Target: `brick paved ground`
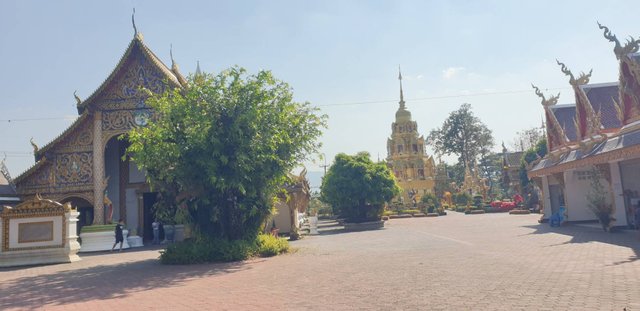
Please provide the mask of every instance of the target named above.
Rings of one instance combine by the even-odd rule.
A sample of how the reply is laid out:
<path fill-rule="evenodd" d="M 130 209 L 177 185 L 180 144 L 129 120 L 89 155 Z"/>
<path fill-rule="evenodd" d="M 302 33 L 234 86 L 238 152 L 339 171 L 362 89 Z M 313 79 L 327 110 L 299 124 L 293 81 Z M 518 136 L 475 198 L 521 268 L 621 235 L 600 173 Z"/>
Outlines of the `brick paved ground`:
<path fill-rule="evenodd" d="M 291 244 L 299 250 L 293 254 L 232 264 L 212 264 L 189 266 L 163 266 L 157 263 L 157 250 L 130 251 L 83 256 L 83 261 L 71 264 L 0 270 L 0 310 L 32 308 L 82 310 L 204 309 L 211 310 L 302 310 L 371 309 L 394 310 L 623 310 L 640 310 L 640 243 L 635 232 L 607 234 L 595 228 L 572 226 L 553 228 L 535 223 L 538 215 L 519 216 L 503 214 L 465 215 L 453 212 L 444 217 L 390 220 L 385 230 L 313 236 Z"/>

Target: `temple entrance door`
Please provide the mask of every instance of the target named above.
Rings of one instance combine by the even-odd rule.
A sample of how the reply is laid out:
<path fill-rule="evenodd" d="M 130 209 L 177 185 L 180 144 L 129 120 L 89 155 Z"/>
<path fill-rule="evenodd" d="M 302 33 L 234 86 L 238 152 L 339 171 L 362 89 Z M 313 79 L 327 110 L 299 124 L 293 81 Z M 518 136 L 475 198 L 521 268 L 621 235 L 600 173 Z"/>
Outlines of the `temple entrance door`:
<path fill-rule="evenodd" d="M 76 228 L 77 230 L 77 235 L 79 235 L 80 231 L 83 226 L 91 225 L 93 221 L 94 214 L 94 210 L 92 204 L 85 199 L 77 197 L 70 197 L 64 199 L 59 202 L 63 204 L 67 203 L 71 203 L 72 207 L 76 207 L 80 215 L 78 216 L 78 220 Z"/>
<path fill-rule="evenodd" d="M 136 228 L 137 224 L 136 218 L 128 213 L 136 214 L 134 208 L 130 211 L 126 211 L 126 187 L 129 182 L 128 160 L 122 161 L 126 148 L 129 145 L 127 141 L 118 139 L 118 136 L 113 136 L 106 142 L 104 154 L 105 177 L 109 177 L 108 182 L 104 195 L 112 205 L 112 212 L 109 216 L 105 207 L 105 223 L 110 221 L 117 222 L 121 217 L 130 228 Z M 108 219 L 110 215 L 112 219 Z"/>
<path fill-rule="evenodd" d="M 157 200 L 157 192 L 143 193 L 143 229 L 144 227 L 143 238 L 145 240 L 153 240 L 153 230 L 151 225 L 154 220 L 155 216 L 153 212 L 153 206 Z M 163 236 L 160 236 L 161 240 L 163 239 Z"/>
<path fill-rule="evenodd" d="M 635 226 L 635 215 L 637 208 L 640 204 L 640 159 L 635 159 L 631 160 L 623 161 L 619 163 L 620 171 L 622 182 L 623 195 L 625 207 L 626 221 L 628 226 Z"/>
<path fill-rule="evenodd" d="M 562 190 L 561 185 L 556 184 L 554 185 L 549 185 L 549 193 L 550 197 L 551 213 L 555 214 L 563 204 L 563 197 L 562 199 L 563 194 Z"/>

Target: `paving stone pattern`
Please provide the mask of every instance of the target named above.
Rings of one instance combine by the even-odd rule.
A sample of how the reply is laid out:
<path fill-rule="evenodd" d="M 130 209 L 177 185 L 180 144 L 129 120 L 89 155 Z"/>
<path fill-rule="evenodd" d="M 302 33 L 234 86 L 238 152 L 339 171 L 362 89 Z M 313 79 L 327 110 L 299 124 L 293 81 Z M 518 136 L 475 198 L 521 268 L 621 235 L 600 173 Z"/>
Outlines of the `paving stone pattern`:
<path fill-rule="evenodd" d="M 76 263 L 24 268 L 0 269 L 0 310 L 24 309 L 69 310 L 181 310 L 185 309 L 222 310 L 624 310 L 640 310 L 640 242 L 637 232 L 606 233 L 596 228 L 573 225 L 557 228 L 537 224 L 538 215 L 517 215 L 499 214 L 465 215 L 451 211 L 448 216 L 431 218 L 395 219 L 386 222 L 386 229 L 366 232 L 341 233 L 321 223 L 323 234 L 291 243 L 298 250 L 291 254 L 236 263 L 183 266 L 164 266 L 157 263 L 158 249 L 93 254 Z"/>

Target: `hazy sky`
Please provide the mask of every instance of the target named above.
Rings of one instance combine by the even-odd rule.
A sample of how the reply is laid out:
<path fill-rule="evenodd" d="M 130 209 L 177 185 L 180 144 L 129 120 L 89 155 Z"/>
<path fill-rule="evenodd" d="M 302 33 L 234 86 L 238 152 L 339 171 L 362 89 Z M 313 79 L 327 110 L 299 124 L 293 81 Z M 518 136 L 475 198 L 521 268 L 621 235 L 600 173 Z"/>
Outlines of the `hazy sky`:
<path fill-rule="evenodd" d="M 574 103 L 567 80 L 555 63 L 555 57 L 565 62 L 576 74 L 593 68 L 592 83 L 617 81 L 618 66 L 610 44 L 603 37 L 595 22 L 607 24 L 620 39 L 640 35 L 635 1 L 223 1 L 102 1 L 1 1 L 0 8 L 0 159 L 7 153 L 6 162 L 14 178 L 34 163 L 29 138 L 42 147 L 68 127 L 77 115 L 73 93 L 75 89 L 83 100 L 92 93 L 111 72 L 132 38 L 131 11 L 135 6 L 137 29 L 144 34 L 144 42 L 169 66 L 169 45 L 173 44 L 173 54 L 183 73 L 193 72 L 199 59 L 203 71 L 216 72 L 233 65 L 243 66 L 251 72 L 267 68 L 292 86 L 297 101 L 309 101 L 329 116 L 329 128 L 322 137 L 323 151 L 330 161 L 337 152 L 369 151 L 375 157 L 386 158 L 386 142 L 398 103 L 397 65 L 402 65 L 406 103 L 422 134 L 427 135 L 432 128 L 440 126 L 449 113 L 466 102 L 471 104 L 474 112 L 493 132 L 498 150 L 501 141 L 512 142 L 517 131 L 541 125 L 542 107 L 530 86 L 532 82 L 544 89 L 562 92 L 560 103 Z M 307 163 L 309 171 L 320 171 L 318 164 Z"/>

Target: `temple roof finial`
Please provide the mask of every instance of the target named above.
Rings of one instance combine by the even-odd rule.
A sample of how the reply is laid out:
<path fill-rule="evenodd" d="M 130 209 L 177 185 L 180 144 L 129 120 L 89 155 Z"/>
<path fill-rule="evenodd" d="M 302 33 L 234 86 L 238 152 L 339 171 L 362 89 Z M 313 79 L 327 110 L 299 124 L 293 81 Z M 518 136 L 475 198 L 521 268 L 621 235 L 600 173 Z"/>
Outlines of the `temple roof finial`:
<path fill-rule="evenodd" d="M 176 68 L 176 64 L 173 57 L 172 50 L 172 44 L 170 44 L 170 58 L 172 63 L 171 67 L 172 65 L 172 70 L 175 66 Z"/>
<path fill-rule="evenodd" d="M 82 100 L 78 97 L 76 93 L 77 93 L 77 89 L 73 94 L 76 101 L 77 101 L 77 105 L 80 105 L 82 102 Z"/>
<path fill-rule="evenodd" d="M 132 19 L 132 23 L 134 30 L 134 36 L 137 36 L 138 34 L 138 33 L 135 23 L 135 7 L 133 8 Z"/>
<path fill-rule="evenodd" d="M 405 102 L 403 97 L 402 80 L 401 69 L 399 64 L 399 74 L 398 78 L 400 83 L 400 109 L 405 109 Z"/>

